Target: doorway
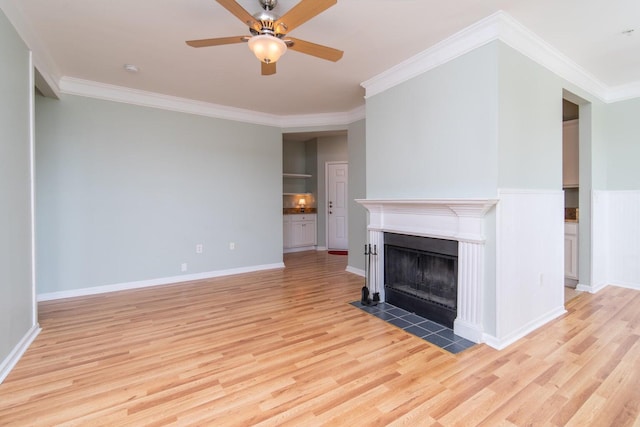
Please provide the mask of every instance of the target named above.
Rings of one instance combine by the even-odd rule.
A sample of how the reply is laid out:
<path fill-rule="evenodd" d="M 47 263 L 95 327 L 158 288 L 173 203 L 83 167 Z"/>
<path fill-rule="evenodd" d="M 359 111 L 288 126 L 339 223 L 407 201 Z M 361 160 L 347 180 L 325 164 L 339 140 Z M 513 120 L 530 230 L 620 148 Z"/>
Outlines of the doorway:
<path fill-rule="evenodd" d="M 327 209 L 326 221 L 327 239 L 327 249 L 332 250 L 348 250 L 348 162 L 326 162 L 326 169 Z"/>
<path fill-rule="evenodd" d="M 576 288 L 578 281 L 578 254 L 579 186 L 579 106 L 563 98 L 563 157 L 562 161 L 563 169 L 564 213 L 564 243 L 564 267 L 565 287 Z"/>

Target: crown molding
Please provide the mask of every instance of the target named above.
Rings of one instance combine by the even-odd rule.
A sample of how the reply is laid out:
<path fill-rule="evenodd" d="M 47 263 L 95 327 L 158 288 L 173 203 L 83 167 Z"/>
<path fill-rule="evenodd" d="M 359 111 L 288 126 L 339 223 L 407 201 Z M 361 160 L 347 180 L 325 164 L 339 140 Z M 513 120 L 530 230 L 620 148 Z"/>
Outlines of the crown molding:
<path fill-rule="evenodd" d="M 417 54 L 370 79 L 360 84 L 366 91 L 365 98 L 373 96 L 413 78 L 482 46 L 498 38 L 498 29 L 496 22 L 500 13 L 496 13 L 481 20 L 445 39 L 426 50 Z"/>
<path fill-rule="evenodd" d="M 64 76 L 60 80 L 60 88 L 62 93 L 124 103 L 133 105 L 149 107 L 204 116 L 271 126 L 278 126 L 279 116 L 231 107 L 151 92 Z"/>
<path fill-rule="evenodd" d="M 566 80 L 601 100 L 606 102 L 609 88 L 602 82 L 570 59 L 505 12 L 501 11 L 495 14 L 499 28 L 498 39 L 530 59 Z"/>
<path fill-rule="evenodd" d="M 606 101 L 610 103 L 615 102 L 627 100 L 640 97 L 640 80 L 629 84 L 621 85 L 610 88 Z"/>
<path fill-rule="evenodd" d="M 611 88 L 606 85 L 527 28 L 504 11 L 499 11 L 464 29 L 424 51 L 410 58 L 361 84 L 366 90 L 365 98 L 371 97 L 493 41 L 499 40 L 571 83 L 607 103 L 633 98 L 640 96 L 640 82 Z"/>
<path fill-rule="evenodd" d="M 350 111 L 335 113 L 327 113 L 303 115 L 297 115 L 281 116 L 281 127 L 285 129 L 293 129 L 311 127 L 318 128 L 330 126 L 346 127 L 348 125 L 357 121 L 365 118 L 365 106 L 364 104 Z"/>
<path fill-rule="evenodd" d="M 60 89 L 61 93 L 148 107 L 199 115 L 216 118 L 284 128 L 297 127 L 307 127 L 337 125 L 347 125 L 364 117 L 364 105 L 346 113 L 335 113 L 283 116 L 232 107 L 140 90 L 64 76 L 60 80 Z"/>

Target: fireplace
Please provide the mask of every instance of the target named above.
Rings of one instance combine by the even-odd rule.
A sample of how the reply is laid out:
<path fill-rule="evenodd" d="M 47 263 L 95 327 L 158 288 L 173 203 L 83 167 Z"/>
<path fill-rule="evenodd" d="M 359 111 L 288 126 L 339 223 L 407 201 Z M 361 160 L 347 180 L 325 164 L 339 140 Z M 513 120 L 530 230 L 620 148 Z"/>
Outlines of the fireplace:
<path fill-rule="evenodd" d="M 453 329 L 457 311 L 458 241 L 391 233 L 384 233 L 384 288 L 387 302 L 449 327 Z"/>
<path fill-rule="evenodd" d="M 373 247 L 383 248 L 376 257 L 372 257 L 370 268 L 374 273 L 370 284 L 375 292 L 380 292 L 381 301 L 391 302 L 395 293 L 405 296 L 408 292 L 400 293 L 386 286 L 382 283 L 386 277 L 386 258 L 388 254 L 385 245 L 393 241 L 393 235 L 428 237 L 437 242 L 453 241 L 456 249 L 448 243 L 444 244 L 447 248 L 442 252 L 430 250 L 425 251 L 438 254 L 431 260 L 405 260 L 400 263 L 424 263 L 439 264 L 447 267 L 448 273 L 437 273 L 456 285 L 457 289 L 454 305 L 451 301 L 443 302 L 437 291 L 430 304 L 447 310 L 446 322 L 441 319 L 441 323 L 450 324 L 452 317 L 454 333 L 477 343 L 483 341 L 484 314 L 485 244 L 484 226 L 485 216 L 497 203 L 497 199 L 406 199 L 402 200 L 376 199 L 361 199 L 356 201 L 361 204 L 369 211 L 368 240 Z M 415 248 L 409 247 L 408 252 L 421 252 L 425 250 L 421 247 Z M 392 244 L 390 246 L 405 247 L 404 242 L 400 245 Z"/>

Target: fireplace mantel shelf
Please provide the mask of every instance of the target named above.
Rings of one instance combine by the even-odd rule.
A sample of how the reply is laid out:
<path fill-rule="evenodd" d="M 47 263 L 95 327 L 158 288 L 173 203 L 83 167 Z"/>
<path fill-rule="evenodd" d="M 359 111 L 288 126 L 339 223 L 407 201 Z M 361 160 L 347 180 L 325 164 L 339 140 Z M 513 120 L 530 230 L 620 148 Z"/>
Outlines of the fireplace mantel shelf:
<path fill-rule="evenodd" d="M 461 216 L 482 217 L 499 201 L 496 199 L 356 199 L 355 201 L 363 206 L 373 213 L 380 213 L 384 212 L 395 213 L 409 213 L 427 215 L 446 215 Z"/>
<path fill-rule="evenodd" d="M 365 207 L 370 213 L 368 230 L 377 230 L 422 236 L 474 242 L 484 242 L 484 217 L 499 200 L 496 199 L 358 199 L 356 201 Z"/>

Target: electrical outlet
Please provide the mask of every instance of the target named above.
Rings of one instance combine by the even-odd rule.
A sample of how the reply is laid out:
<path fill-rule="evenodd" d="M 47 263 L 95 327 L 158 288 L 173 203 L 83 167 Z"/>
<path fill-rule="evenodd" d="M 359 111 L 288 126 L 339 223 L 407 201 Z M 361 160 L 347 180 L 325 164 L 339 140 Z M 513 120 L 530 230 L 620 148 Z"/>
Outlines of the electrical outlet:
<path fill-rule="evenodd" d="M 203 244 L 197 244 L 196 247 L 196 253 L 199 254 L 203 253 Z"/>
<path fill-rule="evenodd" d="M 187 263 L 182 263 L 181 266 L 181 270 L 182 272 L 186 272 L 187 270 Z"/>
<path fill-rule="evenodd" d="M 235 250 L 235 242 L 230 242 L 229 245 L 229 249 L 231 250 Z"/>

